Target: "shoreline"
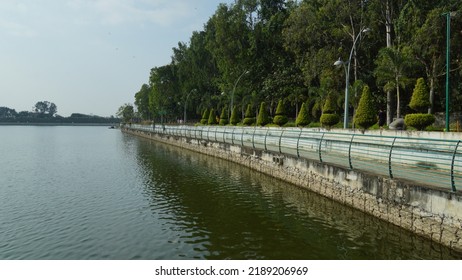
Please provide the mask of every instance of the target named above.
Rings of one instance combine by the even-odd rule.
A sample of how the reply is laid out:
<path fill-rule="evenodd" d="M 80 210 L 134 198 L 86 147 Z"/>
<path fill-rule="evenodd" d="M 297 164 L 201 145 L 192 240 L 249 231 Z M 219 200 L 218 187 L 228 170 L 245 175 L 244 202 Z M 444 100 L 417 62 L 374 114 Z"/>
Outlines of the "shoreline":
<path fill-rule="evenodd" d="M 0 122 L 0 126 L 110 126 L 119 127 L 120 123 L 39 123 L 22 123 L 4 122 Z"/>

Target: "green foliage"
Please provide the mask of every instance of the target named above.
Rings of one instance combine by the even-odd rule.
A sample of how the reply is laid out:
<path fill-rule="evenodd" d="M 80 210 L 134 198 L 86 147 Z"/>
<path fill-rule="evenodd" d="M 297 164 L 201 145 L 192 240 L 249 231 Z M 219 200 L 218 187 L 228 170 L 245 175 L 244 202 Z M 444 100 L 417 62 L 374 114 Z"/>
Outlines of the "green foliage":
<path fill-rule="evenodd" d="M 135 104 L 142 118 L 146 120 L 150 118 L 149 101 L 149 97 L 151 90 L 150 86 L 146 84 L 143 84 L 141 88 L 135 95 L 135 100 L 134 104 Z"/>
<path fill-rule="evenodd" d="M 322 114 L 322 103 L 319 101 L 318 100 L 313 106 L 311 110 L 311 114 L 314 119 L 315 120 L 319 120 Z"/>
<path fill-rule="evenodd" d="M 255 118 L 253 113 L 252 106 L 249 104 L 246 110 L 245 117 L 243 121 L 243 124 L 246 125 L 253 125 L 255 122 Z"/>
<path fill-rule="evenodd" d="M 240 120 L 237 107 L 235 105 L 234 108 L 233 108 L 230 120 L 230 122 L 233 126 L 234 125 L 238 124 Z"/>
<path fill-rule="evenodd" d="M 131 122 L 131 121 L 134 117 L 134 109 L 132 105 L 127 103 L 120 107 L 119 107 L 118 111 L 116 114 L 118 117 L 122 119 L 122 121 L 126 123 Z"/>
<path fill-rule="evenodd" d="M 350 82 L 360 80 L 371 86 L 372 91 L 383 90 L 385 94 L 373 95 L 382 106 L 387 105 L 389 120 L 394 111 L 399 118 L 402 100 L 411 100 L 409 87 L 416 77 L 425 77 L 429 87 L 429 97 L 436 111 L 443 111 L 444 103 L 440 78 L 444 71 L 445 60 L 443 42 L 445 38 L 443 12 L 462 10 L 461 2 L 455 0 L 447 1 L 349 1 L 327 0 L 319 1 L 241 0 L 228 4 L 220 4 L 201 30 L 192 32 L 189 42 L 181 42 L 174 48 L 170 64 L 153 68 L 148 82 L 135 97 L 135 104 L 143 118 L 163 117 L 167 120 L 174 120 L 183 116 L 183 105 L 187 102 L 187 114 L 191 116 L 206 108 L 218 108 L 231 95 L 221 96 L 221 92 L 232 93 L 238 109 L 250 102 L 254 105 L 264 101 L 284 99 L 290 102 L 286 114 L 292 116 L 298 104 L 305 100 L 314 121 L 318 121 L 322 113 L 333 114 L 339 109 L 323 110 L 326 92 L 339 92 L 344 89 L 345 73 L 331 65 L 340 57 L 345 60 L 354 46 L 354 54 L 350 62 Z M 459 54 L 454 54 L 450 63 L 453 68 L 450 87 L 453 91 L 451 112 L 461 111 L 461 95 L 454 93 L 462 91 L 462 61 Z M 358 104 L 361 91 L 354 83 L 350 89 L 350 107 Z M 462 45 L 462 33 L 452 31 L 450 39 L 454 46 Z M 461 17 L 455 17 L 450 19 L 457 29 L 462 23 Z M 341 108 L 343 101 L 334 97 L 333 105 Z M 360 31 L 365 26 L 370 27 L 372 31 L 366 34 Z M 390 32 L 386 32 L 384 22 L 390 22 Z M 199 94 L 188 95 L 195 88 Z M 237 118 L 229 121 L 237 124 Z M 148 101 L 145 93 L 149 91 Z M 204 119 L 208 122 L 208 114 Z"/>
<path fill-rule="evenodd" d="M 204 125 L 206 125 L 208 122 L 209 117 L 210 113 L 209 109 L 205 109 L 202 115 L 202 117 L 200 123 Z"/>
<path fill-rule="evenodd" d="M 278 104 L 275 114 L 276 115 L 285 115 L 285 110 L 284 105 L 282 100 L 280 100 L 279 99 Z"/>
<path fill-rule="evenodd" d="M 284 105 L 282 100 L 279 100 L 275 116 L 273 120 L 273 123 L 278 124 L 276 125 L 282 126 L 288 122 L 288 118 L 285 113 L 285 110 Z"/>
<path fill-rule="evenodd" d="M 435 122 L 435 118 L 434 115 L 430 114 L 425 114 L 419 113 L 417 114 L 409 114 L 405 116 L 405 122 L 406 126 L 412 127 L 418 130 L 423 130 Z"/>
<path fill-rule="evenodd" d="M 260 108 L 257 119 L 257 125 L 262 126 L 264 126 L 269 123 L 269 119 L 268 110 L 265 102 L 262 102 L 260 106 Z"/>
<path fill-rule="evenodd" d="M 331 94 L 329 94 L 323 107 L 323 112 L 320 118 L 320 121 L 323 126 L 326 127 L 330 128 L 340 122 L 340 117 L 336 114 L 335 113 L 335 103 Z"/>
<path fill-rule="evenodd" d="M 331 94 L 329 94 L 324 104 L 322 111 L 323 114 L 331 114 L 335 113 L 336 109 L 335 103 Z"/>
<path fill-rule="evenodd" d="M 227 109 L 228 108 L 224 107 L 221 112 L 220 116 L 219 125 L 223 126 L 228 124 L 228 114 Z"/>
<path fill-rule="evenodd" d="M 296 126 L 307 126 L 310 122 L 307 105 L 304 103 L 303 103 L 300 110 L 299 115 L 297 116 L 296 123 L 295 121 Z"/>
<path fill-rule="evenodd" d="M 414 110 L 422 113 L 426 111 L 430 105 L 429 96 L 429 91 L 424 79 L 423 78 L 419 78 L 416 83 L 411 99 L 409 106 Z"/>
<path fill-rule="evenodd" d="M 322 125 L 322 126 L 330 128 L 331 127 L 335 125 L 340 122 L 340 117 L 336 114 L 327 114 L 327 113 L 321 115 L 320 121 Z"/>
<path fill-rule="evenodd" d="M 46 115 L 50 117 L 52 117 L 56 114 L 57 110 L 57 106 L 53 103 L 48 101 L 40 101 L 36 103 L 34 107 L 34 112 L 35 112 L 40 115 L 44 116 Z"/>
<path fill-rule="evenodd" d="M 415 67 L 414 62 L 414 58 L 412 57 L 412 53 L 409 47 L 398 48 L 394 47 L 385 47 L 381 49 L 375 62 L 377 66 L 373 74 L 377 77 L 377 83 L 383 86 L 384 91 L 396 91 L 396 117 L 401 118 L 401 98 L 402 100 L 400 89 L 405 88 L 410 83 L 409 72 Z"/>
<path fill-rule="evenodd" d="M 273 119 L 273 123 L 279 125 L 277 126 L 282 126 L 286 124 L 288 121 L 288 117 L 284 115 L 276 115 Z"/>
<path fill-rule="evenodd" d="M 215 110 L 211 109 L 209 115 L 208 121 L 207 124 L 209 125 L 213 125 L 217 124 L 216 113 L 215 115 Z"/>
<path fill-rule="evenodd" d="M 359 127 L 363 129 L 367 129 L 371 126 L 377 123 L 377 111 L 375 107 L 369 87 L 365 86 L 362 93 L 356 113 L 354 119 L 354 123 Z"/>

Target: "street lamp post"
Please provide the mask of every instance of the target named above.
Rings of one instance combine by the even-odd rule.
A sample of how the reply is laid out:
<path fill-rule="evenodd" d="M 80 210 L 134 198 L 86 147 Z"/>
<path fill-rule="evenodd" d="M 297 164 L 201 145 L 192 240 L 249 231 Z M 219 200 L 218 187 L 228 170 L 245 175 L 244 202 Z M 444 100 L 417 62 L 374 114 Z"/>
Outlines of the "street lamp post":
<path fill-rule="evenodd" d="M 347 61 L 343 61 L 339 58 L 334 64 L 334 66 L 338 66 L 343 65 L 345 70 L 346 80 L 345 91 L 345 95 L 344 116 L 344 129 L 348 129 L 348 120 L 349 94 L 349 86 L 350 66 L 353 52 L 355 48 L 356 43 L 360 37 L 362 33 L 366 33 L 370 31 L 370 28 L 363 28 L 356 37 L 353 43 L 352 49 L 351 49 L 350 53 L 349 58 Z"/>
<path fill-rule="evenodd" d="M 446 16 L 447 27 L 446 42 L 446 114 L 445 127 L 445 131 L 448 132 L 450 131 L 449 123 L 450 123 L 449 111 L 450 101 L 450 87 L 449 83 L 450 79 L 450 30 L 450 22 L 451 22 L 450 18 L 455 15 L 455 12 L 448 12 L 441 15 Z"/>
<path fill-rule="evenodd" d="M 249 73 L 248 69 L 247 71 L 246 69 L 238 78 L 235 83 L 233 89 L 231 97 L 231 101 L 229 110 L 229 114 L 231 114 L 232 110 L 233 110 L 234 96 L 236 88 L 237 85 L 239 81 L 244 75 Z"/>
<path fill-rule="evenodd" d="M 184 106 L 184 124 L 186 124 L 187 118 L 187 114 L 186 112 L 188 99 L 191 94 L 192 93 L 196 91 L 196 89 L 194 89 L 190 91 L 187 95 Z"/>

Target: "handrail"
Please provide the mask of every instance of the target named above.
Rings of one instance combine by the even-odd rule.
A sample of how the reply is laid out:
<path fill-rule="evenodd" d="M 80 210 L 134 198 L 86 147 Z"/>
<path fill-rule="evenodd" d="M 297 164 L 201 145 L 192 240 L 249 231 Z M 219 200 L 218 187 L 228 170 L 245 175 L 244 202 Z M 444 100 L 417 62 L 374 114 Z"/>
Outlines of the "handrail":
<path fill-rule="evenodd" d="M 295 128 L 281 128 L 233 127 L 216 126 L 212 128 L 208 126 L 192 127 L 184 125 L 178 126 L 156 125 L 141 125 L 133 124 L 125 127 L 154 134 L 189 137 L 194 139 L 227 143 L 275 152 L 299 158 L 304 158 L 326 164 L 332 164 L 352 170 L 363 171 L 380 175 L 393 179 L 404 179 L 426 185 L 441 187 L 456 191 L 462 187 L 462 157 L 461 140 L 455 140 L 375 135 L 323 131 Z M 223 137 L 218 137 L 221 132 Z M 210 135 L 213 131 L 216 135 Z M 229 133 L 232 141 L 229 141 Z"/>

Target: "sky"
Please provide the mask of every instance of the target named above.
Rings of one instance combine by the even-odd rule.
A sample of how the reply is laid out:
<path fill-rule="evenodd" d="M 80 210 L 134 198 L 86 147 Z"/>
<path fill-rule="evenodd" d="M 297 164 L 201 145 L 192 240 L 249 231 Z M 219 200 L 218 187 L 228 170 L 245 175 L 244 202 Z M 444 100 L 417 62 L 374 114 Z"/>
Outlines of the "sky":
<path fill-rule="evenodd" d="M 233 0 L 22 0 L 0 0 L 0 107 L 8 107 L 17 111 L 32 111 L 35 104 L 39 101 L 48 101 L 56 104 L 59 115 L 66 117 L 74 113 L 90 114 L 107 117 L 115 114 L 121 105 L 134 102 L 134 95 L 149 78 L 150 69 L 171 63 L 172 48 L 177 46 L 179 42 L 189 42 L 192 32 L 203 30 L 203 26 L 214 13 L 220 3 L 233 3 Z"/>

